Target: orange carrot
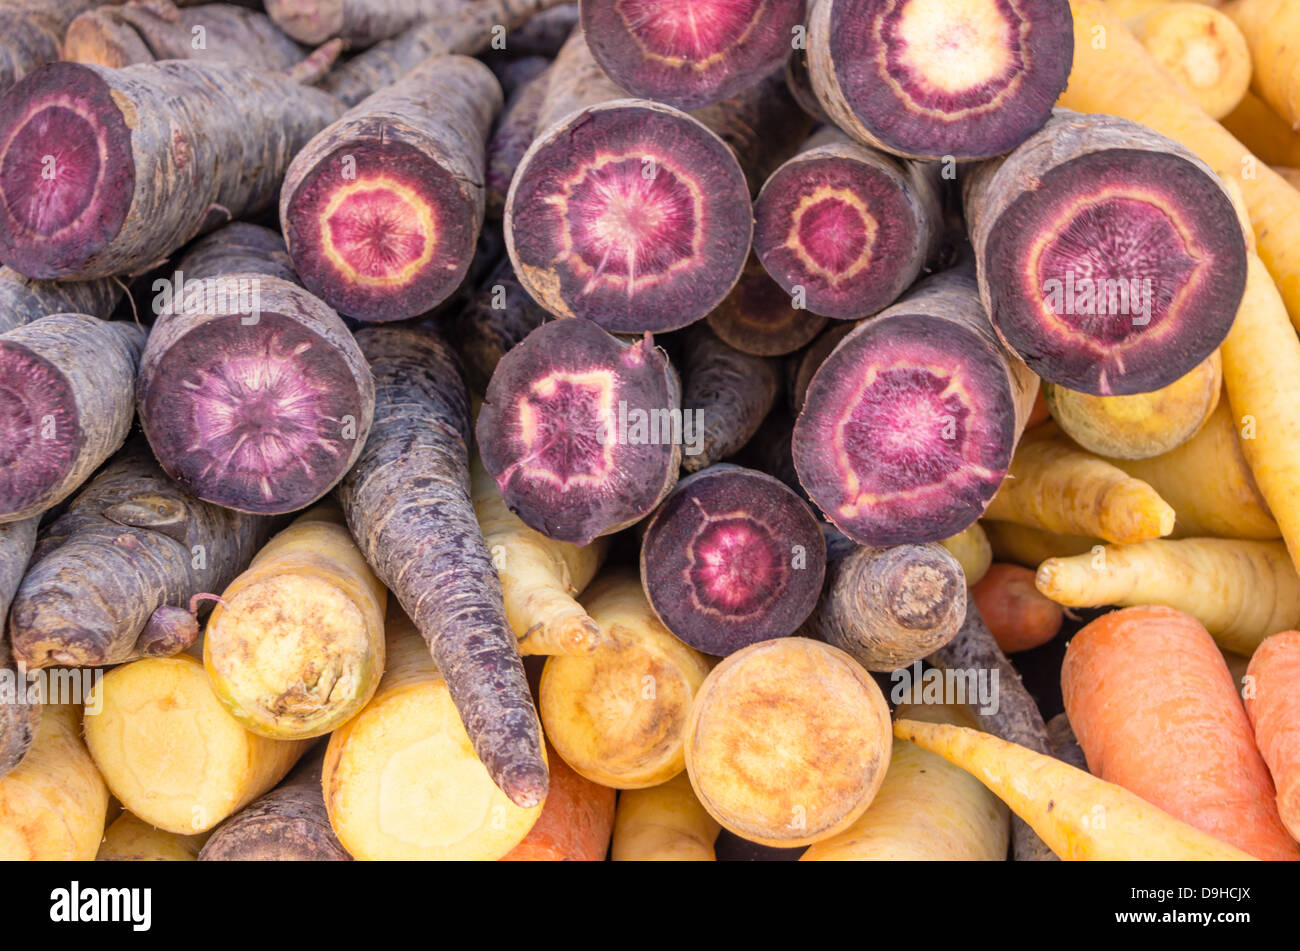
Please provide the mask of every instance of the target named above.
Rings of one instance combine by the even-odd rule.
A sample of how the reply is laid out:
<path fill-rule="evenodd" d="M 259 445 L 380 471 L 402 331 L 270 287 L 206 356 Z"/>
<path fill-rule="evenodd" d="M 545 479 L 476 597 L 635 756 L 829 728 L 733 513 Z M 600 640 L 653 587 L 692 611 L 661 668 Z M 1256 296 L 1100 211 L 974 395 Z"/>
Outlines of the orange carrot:
<path fill-rule="evenodd" d="M 1276 634 L 1264 640 L 1252 656 L 1245 679 L 1245 708 L 1253 726 L 1256 743 L 1271 773 L 1277 789 L 1277 806 L 1283 822 L 1293 838 L 1300 840 L 1300 688 L 1300 631 L 1291 630 Z"/>
<path fill-rule="evenodd" d="M 1273 783 L 1253 739 L 1250 724 L 1224 660 L 1206 629 L 1191 616 L 1167 607 L 1144 606 L 1117 610 L 1086 625 L 1070 642 L 1062 668 L 1062 687 L 1066 710 L 1092 774 L 1123 787 L 1184 822 L 1261 859 L 1300 859 L 1300 846 L 1289 837 L 1278 813 Z"/>
<path fill-rule="evenodd" d="M 550 773 L 550 787 L 541 814 L 527 836 L 499 861 L 604 861 L 609 847 L 614 820 L 616 793 L 614 789 L 596 784 L 578 774 L 548 745 L 547 756 Z"/>
<path fill-rule="evenodd" d="M 1063 620 L 1063 609 L 1037 590 L 1035 583 L 1035 572 L 1019 565 L 995 562 L 971 591 L 976 604 L 996 642 L 1004 652 L 1012 653 L 1037 647 L 1053 639 L 1059 631 Z"/>
<path fill-rule="evenodd" d="M 1033 428 L 1051 419 L 1049 407 L 1041 388 L 1037 394 L 1029 416 L 1026 423 L 1026 429 Z"/>

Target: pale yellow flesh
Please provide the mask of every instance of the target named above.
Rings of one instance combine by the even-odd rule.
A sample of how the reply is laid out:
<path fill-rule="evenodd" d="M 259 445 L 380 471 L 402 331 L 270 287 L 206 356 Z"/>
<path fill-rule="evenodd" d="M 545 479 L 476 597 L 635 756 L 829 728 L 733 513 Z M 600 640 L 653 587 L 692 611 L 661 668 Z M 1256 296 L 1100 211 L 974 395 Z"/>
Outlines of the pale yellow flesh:
<path fill-rule="evenodd" d="M 195 861 L 208 837 L 207 833 L 189 836 L 181 835 L 152 827 L 128 812 L 124 812 L 106 828 L 96 857 L 97 861 Z"/>
<path fill-rule="evenodd" d="M 384 667 L 383 623 L 387 592 L 370 569 L 343 522 L 342 513 L 332 504 L 313 509 L 268 542 L 245 571 L 227 587 L 209 619 L 204 638 L 204 663 L 217 694 L 230 713 L 248 730 L 277 739 L 300 739 L 324 735 L 352 716 L 372 697 Z"/>
<path fill-rule="evenodd" d="M 21 763 L 0 780 L 0 861 L 39 860 L 93 860 L 103 834 L 109 792 L 79 735 L 81 708 L 76 705 L 45 705 L 33 744 Z"/>
<path fill-rule="evenodd" d="M 442 677 L 431 660 L 427 647 L 407 618 L 395 611 L 388 628 L 388 668 L 375 695 L 362 711 L 330 736 L 321 781 L 330 820 L 338 839 L 354 858 L 368 860 L 497 860 L 510 851 L 529 833 L 543 805 L 524 810 L 514 804 L 492 781 L 471 744 Z"/>
<path fill-rule="evenodd" d="M 538 700 L 547 735 L 561 757 L 581 775 L 597 783 L 619 789 L 633 789 L 661 784 L 685 769 L 684 739 L 690 705 L 713 662 L 672 635 L 654 615 L 637 575 L 628 569 L 601 577 L 584 596 L 585 607 L 602 631 L 602 645 L 590 656 L 563 656 L 547 659 Z"/>
<path fill-rule="evenodd" d="M 217 697 L 200 662 L 186 653 L 169 658 L 150 658 L 126 664 L 109 671 L 95 689 L 99 696 L 86 703 L 89 709 L 102 700 L 102 712 L 84 717 L 86 743 L 108 786 L 128 811 L 151 825 L 180 835 L 205 832 L 277 784 L 312 743 L 308 741 L 271 739 L 249 732 L 230 715 Z"/>
<path fill-rule="evenodd" d="M 721 825 L 740 836 L 762 844 L 785 847 L 809 844 L 846 829 L 867 808 L 884 778 L 890 747 L 887 704 L 874 681 L 849 655 L 829 645 L 799 636 L 760 642 L 730 655 L 709 674 L 692 707 L 685 740 L 687 770 L 699 800 Z"/>
<path fill-rule="evenodd" d="M 612 840 L 611 857 L 613 861 L 716 861 L 714 844 L 721 828 L 698 801 L 685 772 L 660 785 L 622 792 L 619 797 Z"/>

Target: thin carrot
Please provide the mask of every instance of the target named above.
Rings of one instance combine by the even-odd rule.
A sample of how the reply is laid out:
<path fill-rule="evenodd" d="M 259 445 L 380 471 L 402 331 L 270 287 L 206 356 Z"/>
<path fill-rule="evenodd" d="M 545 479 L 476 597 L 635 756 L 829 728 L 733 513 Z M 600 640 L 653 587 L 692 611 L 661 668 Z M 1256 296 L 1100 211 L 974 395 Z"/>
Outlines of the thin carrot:
<path fill-rule="evenodd" d="M 1278 814 L 1272 781 L 1252 737 L 1250 723 L 1236 693 L 1230 673 L 1212 638 L 1196 618 L 1170 608 L 1149 606 L 1114 611 L 1086 625 L 1069 643 L 1062 670 L 1062 688 L 1066 711 L 1093 774 L 1125 788 L 1181 820 L 1258 858 L 1300 860 L 1300 847 L 1287 833 Z"/>

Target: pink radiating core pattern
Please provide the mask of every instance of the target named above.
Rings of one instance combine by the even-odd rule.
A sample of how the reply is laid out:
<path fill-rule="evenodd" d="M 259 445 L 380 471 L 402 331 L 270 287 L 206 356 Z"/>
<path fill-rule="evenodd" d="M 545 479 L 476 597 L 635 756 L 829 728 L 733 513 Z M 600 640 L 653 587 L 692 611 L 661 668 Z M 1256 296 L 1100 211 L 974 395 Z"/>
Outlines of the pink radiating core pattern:
<path fill-rule="evenodd" d="M 1162 209 L 1145 200 L 1126 197 L 1109 197 L 1076 210 L 1038 255 L 1037 284 L 1044 297 L 1045 308 L 1071 328 L 1108 346 L 1156 329 L 1166 317 L 1199 265 L 1173 219 Z"/>
<path fill-rule="evenodd" d="M 943 377 L 923 368 L 894 368 L 880 371 L 849 408 L 839 427 L 842 455 L 863 492 L 900 492 L 943 481 L 960 471 L 964 465 L 964 448 L 969 410 L 958 387 Z"/>
<path fill-rule="evenodd" d="M 261 351 L 233 356 L 217 367 L 198 369 L 182 384 L 191 401 L 195 434 L 202 442 L 191 447 L 191 452 L 206 451 L 211 460 L 200 476 L 219 471 L 253 473 L 264 497 L 273 498 L 271 479 L 278 473 L 299 465 L 311 474 L 309 459 L 318 450 L 335 457 L 340 452 L 336 436 L 340 422 L 321 415 L 319 408 L 330 394 L 329 387 L 304 370 L 303 354 L 312 347 L 310 343 L 290 344 L 279 333 L 270 335 Z"/>
<path fill-rule="evenodd" d="M 94 197 L 101 169 L 98 138 L 94 126 L 70 107 L 56 105 L 40 109 L 20 127 L 8 144 L 0 168 L 0 190 L 11 215 L 30 231 L 45 235 L 53 234 L 75 222 L 86 209 Z"/>
<path fill-rule="evenodd" d="M 536 382 L 519 400 L 517 405 L 519 433 L 525 452 L 523 458 L 503 474 L 502 482 L 515 470 L 523 470 L 531 477 L 545 480 L 565 489 L 586 484 L 602 485 L 613 466 L 613 448 L 612 383 L 607 372 L 595 371 L 588 373 L 554 373 Z"/>
<path fill-rule="evenodd" d="M 328 250 L 333 251 L 354 272 L 363 278 L 396 280 L 410 276 L 407 272 L 430 256 L 433 241 L 432 224 L 427 207 L 413 192 L 401 193 L 390 187 L 357 188 L 345 196 L 327 216 L 325 222 Z"/>
<path fill-rule="evenodd" d="M 621 0 L 617 8 L 629 30 L 646 50 L 661 58 L 696 62 L 710 59 L 726 51 L 746 34 L 761 4 L 755 0 Z"/>
<path fill-rule="evenodd" d="M 696 213 L 697 199 L 688 184 L 667 168 L 654 165 L 653 160 L 628 157 L 590 168 L 568 193 L 567 213 L 574 249 L 588 267 L 593 270 L 592 281 L 609 276 L 625 277 L 632 283 L 638 276 L 661 274 L 694 255 L 694 240 L 698 224 Z"/>
<path fill-rule="evenodd" d="M 765 526 L 751 517 L 732 515 L 708 520 L 691 542 L 688 574 L 694 596 L 704 608 L 728 614 L 747 613 L 757 609 L 783 586 L 786 569 L 781 547 Z"/>
<path fill-rule="evenodd" d="M 859 210 L 836 198 L 825 198 L 803 210 L 798 222 L 798 235 L 800 247 L 820 269 L 833 275 L 843 274 L 861 259 L 868 237 L 868 231 Z"/>
<path fill-rule="evenodd" d="M 65 378 L 46 362 L 20 347 L 2 346 L 0 350 L 0 495 L 20 508 L 61 477 L 72 463 L 80 441 L 80 435 L 73 396 Z"/>

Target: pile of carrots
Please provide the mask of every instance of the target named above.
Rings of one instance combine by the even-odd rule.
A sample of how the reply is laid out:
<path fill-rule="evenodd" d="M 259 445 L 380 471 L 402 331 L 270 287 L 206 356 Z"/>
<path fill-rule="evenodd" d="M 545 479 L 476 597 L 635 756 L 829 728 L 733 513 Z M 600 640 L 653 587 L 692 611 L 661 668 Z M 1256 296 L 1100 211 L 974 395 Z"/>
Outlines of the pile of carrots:
<path fill-rule="evenodd" d="M 887 54 L 920 79 L 872 97 L 869 41 L 835 25 L 887 14 L 866 0 L 774 0 L 724 28 L 691 10 L 705 0 L 654 0 L 634 23 L 614 0 L 238 0 L 0 0 L 0 860 L 251 860 L 712 861 L 737 855 L 803 860 L 1300 860 L 1300 2 L 1289 0 L 1051 0 L 1027 15 L 1017 82 L 956 122 L 920 100 L 954 40 L 938 26 Z M 1039 185 L 1141 191 L 1098 154 L 1134 157 L 1213 184 L 1204 196 L 1148 196 L 1151 227 L 1111 235 L 1131 264 L 1167 276 L 1142 242 L 1187 239 L 1232 281 L 1182 287 L 1149 328 L 1041 321 L 1062 347 L 1029 345 L 1005 283 L 1012 216 L 1032 228 Z M 255 298 L 189 299 L 185 281 L 225 281 Z M 953 33 L 996 51 L 988 14 Z M 1040 258 L 1089 253 L 1044 230 Z"/>

